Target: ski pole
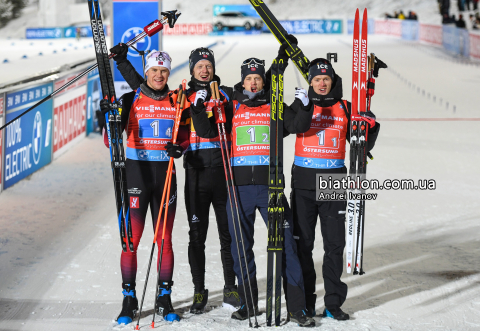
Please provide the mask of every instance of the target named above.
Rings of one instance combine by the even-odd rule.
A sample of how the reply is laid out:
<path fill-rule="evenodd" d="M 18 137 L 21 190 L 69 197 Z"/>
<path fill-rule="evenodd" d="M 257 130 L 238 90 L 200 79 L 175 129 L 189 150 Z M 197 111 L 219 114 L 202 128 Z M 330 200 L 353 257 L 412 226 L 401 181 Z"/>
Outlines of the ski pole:
<path fill-rule="evenodd" d="M 229 171 L 231 184 L 233 195 L 233 200 L 237 217 L 238 226 L 243 254 L 246 260 L 246 255 L 242 229 L 240 220 L 238 199 L 236 195 L 233 173 L 231 166 L 228 144 L 225 127 L 226 117 L 224 113 L 221 113 L 221 107 L 219 112 L 215 111 L 214 114 L 217 115 L 217 126 L 219 131 L 220 143 L 225 174 L 228 195 L 234 229 L 236 247 L 240 264 L 240 269 L 245 296 L 247 295 L 246 286 L 244 280 L 244 275 L 241 263 L 241 257 L 238 243 L 237 228 L 235 221 L 235 214 L 233 210 L 232 196 L 231 195 L 228 183 L 228 176 L 226 166 L 227 164 Z M 259 327 L 257 319 L 256 309 L 254 303 L 250 275 L 247 262 L 245 259 L 245 264 L 250 295 L 252 301 L 255 324 L 255 328 Z M 220 100 L 220 94 L 218 88 L 218 82 L 214 81 L 211 85 L 212 96 L 216 101 L 217 106 Z M 249 327 L 252 327 L 250 311 L 247 299 L 245 303 L 247 308 L 247 314 L 249 322 Z M 225 143 L 225 150 L 224 152 L 223 143 Z"/>
<path fill-rule="evenodd" d="M 162 13 L 164 15 L 161 20 L 156 20 L 144 27 L 144 31 L 126 43 L 127 46 L 130 47 L 142 39 L 147 36 L 151 37 L 163 29 L 164 24 L 170 24 L 173 19 L 173 25 L 181 14 L 180 12 L 176 13 L 176 10 L 172 11 Z M 79 80 L 86 75 L 94 70 L 98 67 L 98 63 L 94 64 L 94 65 L 87 69 L 43 99 L 38 102 L 16 117 L 1 127 L 0 126 L 0 131 L 21 117 L 40 105 L 47 101 L 66 88 L 70 86 Z M 108 57 L 110 59 L 112 58 L 117 54 L 109 54 Z"/>
<path fill-rule="evenodd" d="M 164 243 L 164 236 L 166 225 L 169 199 L 169 190 L 170 192 L 173 164 L 173 157 L 170 157 L 169 163 L 162 196 L 159 213 L 157 218 L 157 222 L 147 271 L 141 302 L 137 324 L 134 330 L 139 330 L 139 324 L 149 276 L 150 269 L 152 263 L 154 250 L 157 239 L 160 221 L 165 202 L 168 205 L 166 205 L 164 221 L 161 247 L 159 264 L 158 275 L 160 275 L 160 273 Z M 176 142 L 180 121 L 181 115 L 183 111 L 183 107 L 185 100 L 185 86 L 186 82 L 184 79 L 183 86 L 180 85 L 179 93 L 177 99 L 176 116 L 173 130 L 172 141 L 174 143 Z M 157 282 L 155 300 L 158 294 L 158 279 Z M 152 327 L 154 327 L 154 319 L 152 322 Z M 155 308 L 154 310 L 153 320 L 155 316 Z M 166 196 L 168 196 L 167 202 L 166 200 Z"/>

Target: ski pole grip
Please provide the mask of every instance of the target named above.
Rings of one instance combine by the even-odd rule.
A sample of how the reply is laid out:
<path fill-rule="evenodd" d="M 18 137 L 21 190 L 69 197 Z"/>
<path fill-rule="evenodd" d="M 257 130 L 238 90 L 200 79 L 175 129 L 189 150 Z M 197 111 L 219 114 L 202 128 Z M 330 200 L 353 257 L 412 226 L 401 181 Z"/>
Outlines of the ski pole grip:
<path fill-rule="evenodd" d="M 163 25 L 159 20 L 155 20 L 144 28 L 144 32 L 150 37 L 151 37 L 163 29 Z"/>

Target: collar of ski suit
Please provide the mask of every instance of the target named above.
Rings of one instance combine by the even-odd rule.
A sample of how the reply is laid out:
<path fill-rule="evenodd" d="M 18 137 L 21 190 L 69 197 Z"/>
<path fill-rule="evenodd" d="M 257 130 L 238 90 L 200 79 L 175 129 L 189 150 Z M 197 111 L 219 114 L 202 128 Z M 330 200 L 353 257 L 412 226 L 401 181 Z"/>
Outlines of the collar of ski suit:
<path fill-rule="evenodd" d="M 148 97 L 154 100 L 159 101 L 164 99 L 167 97 L 170 90 L 168 86 L 168 84 L 166 84 L 164 88 L 160 91 L 155 90 L 149 87 L 146 82 L 145 82 L 140 85 L 140 88 L 143 94 Z"/>
<path fill-rule="evenodd" d="M 343 92 L 342 81 L 341 76 L 335 75 L 334 83 L 330 92 L 326 95 L 320 95 L 315 92 L 312 86 L 309 87 L 308 94 L 309 99 L 314 103 L 312 104 L 322 107 L 330 107 L 336 104 L 340 100 L 341 100 L 343 96 Z"/>
<path fill-rule="evenodd" d="M 240 83 L 235 84 L 234 89 L 235 93 L 233 98 L 241 104 L 245 104 L 248 107 L 258 107 L 270 103 L 270 95 L 269 91 L 265 85 L 264 89 L 256 93 L 250 99 L 250 95 L 243 92 L 252 93 L 247 91 L 243 88 L 241 81 Z"/>
<path fill-rule="evenodd" d="M 214 75 L 214 77 L 212 81 L 207 82 L 196 79 L 192 76 L 190 81 L 188 82 L 188 86 L 194 91 L 196 92 L 200 90 L 207 90 L 207 91 L 210 96 L 210 83 L 213 81 L 217 81 L 219 88 L 220 86 L 220 78 L 216 75 Z"/>

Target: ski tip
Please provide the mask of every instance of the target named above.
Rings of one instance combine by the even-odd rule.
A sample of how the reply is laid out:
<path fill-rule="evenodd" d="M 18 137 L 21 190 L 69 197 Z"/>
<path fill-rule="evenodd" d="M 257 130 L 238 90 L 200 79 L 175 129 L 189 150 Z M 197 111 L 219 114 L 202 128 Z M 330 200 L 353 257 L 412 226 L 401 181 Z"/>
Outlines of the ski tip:
<path fill-rule="evenodd" d="M 153 321 L 152 321 L 151 326 L 152 330 L 155 326 L 155 322 Z"/>
<path fill-rule="evenodd" d="M 140 328 L 139 329 L 139 324 L 137 324 L 135 328 L 135 330 L 139 330 Z"/>

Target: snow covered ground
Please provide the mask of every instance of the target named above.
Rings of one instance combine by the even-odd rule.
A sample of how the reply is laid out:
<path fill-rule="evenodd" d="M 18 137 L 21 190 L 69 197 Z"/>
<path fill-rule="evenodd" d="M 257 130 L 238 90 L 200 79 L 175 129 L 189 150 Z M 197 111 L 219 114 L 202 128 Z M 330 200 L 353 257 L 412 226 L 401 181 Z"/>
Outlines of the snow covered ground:
<path fill-rule="evenodd" d="M 372 108 L 382 126 L 374 153 L 375 159 L 368 164 L 368 177 L 380 179 L 435 179 L 436 191 L 378 191 L 378 200 L 366 203 L 365 274 L 361 276 L 343 275 L 350 289 L 344 308 L 352 317 L 351 321 L 341 322 L 316 318 L 318 328 L 328 330 L 480 330 L 480 265 L 479 212 L 480 180 L 477 174 L 480 160 L 479 139 L 480 67 L 475 63 L 455 61 L 440 49 L 381 36 L 370 36 L 368 52 L 373 52 L 390 66 L 389 70 L 380 71 Z M 98 135 L 91 135 L 48 166 L 0 194 L 0 330 L 119 330 L 114 321 L 121 307 L 121 277 L 119 267 L 120 249 L 108 152 Z M 173 304 L 184 320 L 171 324 L 160 321 L 155 325 L 158 330 L 247 330 L 249 323 L 230 320 L 230 312 L 221 306 L 223 284 L 218 241 L 213 212 L 207 246 L 207 269 L 206 286 L 211 292 L 206 314 L 193 316 L 187 312 L 194 292 L 187 257 L 188 227 L 183 199 L 184 174 L 180 159 L 177 163 L 179 203 L 173 232 L 175 259 Z M 256 56 L 271 61 L 276 54 L 279 44 L 269 35 L 224 38 L 202 37 L 170 37 L 165 39 L 165 48 L 173 57 L 173 67 L 185 61 L 192 48 L 220 41 L 214 48 L 217 61 L 217 72 L 225 85 L 234 85 L 240 78 L 239 64 L 247 57 Z M 344 78 L 344 97 L 350 100 L 351 36 L 300 35 L 299 44 L 310 59 L 325 56 L 327 52 L 339 52 L 339 61 L 335 66 L 337 73 Z M 260 310 L 265 309 L 266 245 L 266 230 L 262 220 L 257 218 L 255 250 L 260 288 Z M 138 288 L 142 290 L 153 234 L 147 227 L 138 252 Z M 314 256 L 317 266 L 317 313 L 323 310 L 322 241 L 318 230 Z M 142 330 L 149 330 L 155 289 L 150 281 L 141 322 Z M 294 66 L 290 65 L 286 72 L 286 102 L 293 101 L 294 87 L 307 84 L 298 80 Z M 285 164 L 293 163 L 294 137 L 285 139 Z M 170 85 L 174 86 L 189 75 L 185 67 L 170 78 Z M 300 329 L 288 322 L 281 329 Z M 260 326 L 265 326 L 265 315 L 259 317 Z"/>

